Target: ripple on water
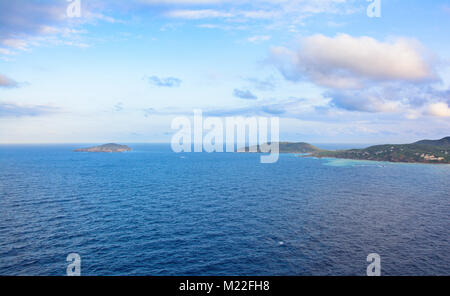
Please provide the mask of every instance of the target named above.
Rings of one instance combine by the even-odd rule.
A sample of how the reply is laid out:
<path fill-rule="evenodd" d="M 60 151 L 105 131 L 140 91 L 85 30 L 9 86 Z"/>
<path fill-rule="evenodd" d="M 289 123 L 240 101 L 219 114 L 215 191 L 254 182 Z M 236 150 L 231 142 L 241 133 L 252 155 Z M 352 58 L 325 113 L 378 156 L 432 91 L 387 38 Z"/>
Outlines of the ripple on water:
<path fill-rule="evenodd" d="M 303 158 L 281 154 L 278 164 L 260 165 L 258 155 L 225 153 L 177 155 L 170 152 L 169 147 L 154 145 L 136 145 L 135 153 L 117 154 L 73 154 L 71 146 L 0 147 L 1 166 L 0 181 L 0 275 L 64 275 L 67 265 L 66 256 L 74 251 L 82 256 L 82 274 L 90 275 L 365 275 L 367 254 L 375 252 L 381 255 L 384 275 L 449 275 L 450 201 L 450 166 L 406 165 L 350 160 Z"/>

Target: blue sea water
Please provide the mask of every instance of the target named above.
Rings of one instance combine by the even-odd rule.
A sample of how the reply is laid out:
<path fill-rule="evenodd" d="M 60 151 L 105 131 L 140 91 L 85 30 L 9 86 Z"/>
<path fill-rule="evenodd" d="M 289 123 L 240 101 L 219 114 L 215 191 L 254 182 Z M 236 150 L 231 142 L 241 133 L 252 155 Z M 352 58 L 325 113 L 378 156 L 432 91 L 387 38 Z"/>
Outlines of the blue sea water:
<path fill-rule="evenodd" d="M 67 265 L 66 258 L 69 253 L 79 253 L 82 275 L 366 275 L 368 253 L 378 253 L 381 257 L 382 275 L 450 275 L 450 165 L 401 164 L 306 158 L 282 154 L 277 164 L 261 164 L 257 154 L 207 153 L 176 154 L 166 145 L 134 144 L 133 152 L 117 154 L 73 153 L 73 149 L 84 145 L 0 146 L 0 275 L 65 275 Z"/>

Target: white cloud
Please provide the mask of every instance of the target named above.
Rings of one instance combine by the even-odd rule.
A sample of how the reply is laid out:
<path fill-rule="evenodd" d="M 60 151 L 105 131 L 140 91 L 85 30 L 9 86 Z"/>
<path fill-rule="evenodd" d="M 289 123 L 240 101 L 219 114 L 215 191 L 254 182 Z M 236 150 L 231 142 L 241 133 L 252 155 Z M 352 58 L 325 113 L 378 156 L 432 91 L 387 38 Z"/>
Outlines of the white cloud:
<path fill-rule="evenodd" d="M 17 87 L 18 85 L 18 83 L 12 79 L 4 75 L 0 74 L 0 87 L 10 88 Z"/>
<path fill-rule="evenodd" d="M 215 28 L 224 29 L 243 29 L 242 23 L 257 19 L 275 23 L 282 23 L 288 25 L 295 25 L 303 18 L 318 13 L 346 13 L 356 0 L 262 0 L 258 1 L 244 0 L 141 0 L 122 1 L 98 0 L 93 2 L 87 1 L 82 1 L 82 18 L 70 18 L 66 17 L 67 1 L 42 1 L 16 0 L 14 1 L 0 1 L 0 44 L 11 49 L 19 49 L 23 50 L 38 45 L 33 39 L 49 36 L 54 39 L 61 38 L 61 45 L 69 38 L 67 32 L 77 26 L 98 21 L 113 23 L 124 23 L 103 13 L 110 12 L 116 10 L 132 12 L 139 11 L 145 6 L 149 5 L 157 7 L 156 11 L 169 18 L 179 18 L 188 20 L 211 19 L 223 19 L 225 23 L 221 25 L 215 24 Z M 2 50 L 1 54 L 5 55 L 6 51 Z"/>
<path fill-rule="evenodd" d="M 2 29 L 0 33 L 0 40 L 15 39 L 15 36 L 33 35 L 41 32 L 45 26 L 49 26 L 53 24 L 59 24 L 64 18 L 64 10 L 66 5 L 64 2 L 60 3 L 50 3 L 47 1 L 40 3 L 36 3 L 35 1 L 19 0 L 14 1 L 0 1 L 0 26 Z"/>
<path fill-rule="evenodd" d="M 4 39 L 6 40 L 2 40 L 1 44 L 4 46 L 16 49 L 23 50 L 27 50 L 28 44 L 25 40 L 19 39 Z"/>
<path fill-rule="evenodd" d="M 172 10 L 168 11 L 165 15 L 171 18 L 178 18 L 190 20 L 205 19 L 211 18 L 218 19 L 233 19 L 234 21 L 241 22 L 245 21 L 248 19 L 274 19 L 282 14 L 278 11 L 252 10 L 227 10 L 205 9 L 182 9 L 180 10 Z"/>
<path fill-rule="evenodd" d="M 65 45 L 81 48 L 83 49 L 91 47 L 89 46 L 91 45 L 84 43 L 73 42 L 71 41 L 66 41 L 68 42 L 64 42 L 64 46 Z"/>
<path fill-rule="evenodd" d="M 303 18 L 314 15 L 323 13 L 334 14 L 349 14 L 357 12 L 354 5 L 355 0 L 261 0 L 257 1 L 251 0 L 157 0 L 142 0 L 139 2 L 154 5 L 171 6 L 178 6 L 183 5 L 192 9 L 174 10 L 169 10 L 165 15 L 169 17 L 181 18 L 194 20 L 204 18 L 223 18 L 227 19 L 231 18 L 235 21 L 239 22 L 243 22 L 255 19 L 286 23 L 287 24 L 298 24 Z M 202 9 L 193 9 L 201 5 Z"/>
<path fill-rule="evenodd" d="M 319 34 L 304 39 L 299 50 L 295 52 L 284 48 L 272 48 L 272 56 L 278 64 L 286 78 L 293 80 L 309 79 L 318 84 L 326 87 L 346 89 L 351 88 L 364 88 L 367 82 L 380 81 L 391 81 L 424 82 L 436 79 L 436 75 L 432 64 L 427 58 L 421 45 L 415 41 L 404 39 L 398 39 L 391 42 L 382 42 L 370 37 L 353 37 L 345 34 L 341 34 L 334 37 L 328 37 Z"/>
<path fill-rule="evenodd" d="M 98 12 L 108 6 L 100 1 L 93 3 L 82 1 L 82 18 L 71 18 L 67 17 L 66 11 L 68 3 L 65 1 L 40 1 L 16 0 L 14 1 L 0 1 L 0 45 L 4 47 L 0 52 L 1 55 L 13 54 L 18 50 L 29 50 L 31 47 L 49 43 L 56 44 L 81 44 L 79 41 L 79 35 L 87 31 L 74 29 L 83 24 L 90 22 L 100 21 L 114 23 L 122 22 Z"/>
<path fill-rule="evenodd" d="M 250 11 L 242 11 L 240 14 L 240 16 L 244 18 L 255 19 L 272 19 L 280 16 L 283 14 L 279 11 L 269 10 L 252 10 Z"/>
<path fill-rule="evenodd" d="M 257 35 L 255 36 L 249 37 L 247 40 L 252 43 L 257 43 L 267 41 L 271 39 L 271 36 L 267 35 Z"/>
<path fill-rule="evenodd" d="M 0 102 L 0 118 L 9 117 L 30 117 L 41 116 L 56 113 L 60 109 L 52 106 L 42 105 L 26 105 L 11 103 L 4 102 Z"/>
<path fill-rule="evenodd" d="M 406 118 L 411 119 L 419 118 L 424 115 L 439 116 L 436 114 L 445 114 L 443 105 L 438 103 L 448 100 L 450 92 L 449 90 L 437 90 L 429 85 L 419 85 L 404 83 L 395 83 L 387 84 L 379 83 L 364 89 L 355 90 L 351 89 L 344 90 L 340 89 L 335 89 L 325 92 L 324 95 L 330 100 L 329 105 L 333 107 L 350 111 L 354 111 L 374 113 L 394 113 L 403 114 Z"/>
<path fill-rule="evenodd" d="M 324 96 L 330 100 L 329 105 L 335 108 L 351 111 L 374 113 L 393 113 L 402 114 L 407 118 L 412 119 L 417 118 L 425 114 L 434 116 L 447 117 L 448 105 L 444 103 L 438 103 L 448 100 L 449 90 L 438 90 L 435 82 L 441 81 L 436 70 L 438 64 L 431 59 L 432 55 L 417 41 L 403 38 L 387 41 L 379 41 L 370 37 L 354 37 L 343 34 L 333 37 L 327 37 L 323 35 L 314 35 L 303 39 L 299 50 L 293 50 L 283 47 L 272 47 L 271 52 L 271 60 L 286 79 L 296 82 L 311 82 L 325 89 Z"/>
<path fill-rule="evenodd" d="M 9 50 L 4 48 L 0 48 L 0 54 L 3 55 L 12 55 L 13 53 Z"/>
<path fill-rule="evenodd" d="M 438 102 L 440 103 L 435 103 L 430 105 L 426 113 L 428 115 L 439 117 L 450 117 L 450 108 L 448 104 L 443 102 Z"/>
<path fill-rule="evenodd" d="M 166 14 L 168 17 L 177 18 L 189 19 L 193 20 L 197 19 L 214 18 L 219 18 L 230 17 L 234 16 L 230 13 L 220 11 L 211 9 L 203 9 L 199 10 L 176 10 L 170 11 Z"/>

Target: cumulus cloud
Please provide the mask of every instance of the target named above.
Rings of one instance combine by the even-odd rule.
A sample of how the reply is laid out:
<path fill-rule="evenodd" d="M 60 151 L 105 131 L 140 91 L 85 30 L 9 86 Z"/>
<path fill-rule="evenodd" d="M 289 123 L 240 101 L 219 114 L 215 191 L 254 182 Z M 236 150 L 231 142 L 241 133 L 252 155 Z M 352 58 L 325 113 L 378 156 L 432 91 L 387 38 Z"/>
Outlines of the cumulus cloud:
<path fill-rule="evenodd" d="M 9 88 L 11 88 L 18 87 L 18 83 L 12 79 L 4 75 L 0 74 L 0 87 Z"/>
<path fill-rule="evenodd" d="M 254 95 L 251 91 L 247 90 L 234 89 L 233 93 L 235 97 L 242 99 L 249 100 L 256 100 L 258 99 L 256 95 Z"/>
<path fill-rule="evenodd" d="M 436 76 L 433 65 L 428 59 L 421 45 L 416 41 L 400 39 L 390 42 L 382 42 L 370 37 L 353 37 L 345 34 L 341 34 L 334 37 L 328 37 L 320 34 L 305 38 L 297 52 L 281 47 L 271 49 L 272 57 L 285 77 L 290 80 L 300 80 L 305 79 L 310 80 L 319 85 L 332 88 L 348 89 L 364 88 L 368 83 L 375 82 L 391 81 L 424 82 L 435 80 Z"/>
<path fill-rule="evenodd" d="M 54 107 L 41 105 L 23 105 L 12 103 L 0 102 L 0 118 L 5 117 L 30 117 L 41 116 L 54 113 L 60 109 Z"/>
<path fill-rule="evenodd" d="M 450 117 L 450 108 L 448 104 L 444 102 L 439 102 L 437 103 L 431 104 L 426 112 L 427 115 L 439 117 Z"/>
<path fill-rule="evenodd" d="M 353 37 L 345 34 L 341 34 L 334 37 L 327 37 L 323 35 L 314 35 L 303 39 L 299 50 L 292 50 L 282 47 L 275 47 L 271 49 L 271 60 L 279 70 L 285 79 L 296 82 L 309 81 L 325 89 L 324 96 L 328 98 L 331 107 L 353 111 L 376 113 L 403 113 L 408 118 L 416 118 L 426 106 L 435 104 L 447 99 L 449 95 L 449 90 L 439 91 L 435 89 L 436 85 L 440 80 L 436 70 L 438 65 L 427 50 L 418 41 L 402 38 L 389 41 L 379 41 L 370 37 Z M 445 110 L 442 105 L 436 105 L 432 112 L 428 110 L 428 114 L 445 114 Z"/>
<path fill-rule="evenodd" d="M 161 78 L 160 78 L 156 76 L 152 76 L 148 78 L 148 82 L 152 85 L 159 87 L 170 87 L 168 88 L 178 87 L 181 85 L 182 81 L 181 79 L 173 77 Z"/>

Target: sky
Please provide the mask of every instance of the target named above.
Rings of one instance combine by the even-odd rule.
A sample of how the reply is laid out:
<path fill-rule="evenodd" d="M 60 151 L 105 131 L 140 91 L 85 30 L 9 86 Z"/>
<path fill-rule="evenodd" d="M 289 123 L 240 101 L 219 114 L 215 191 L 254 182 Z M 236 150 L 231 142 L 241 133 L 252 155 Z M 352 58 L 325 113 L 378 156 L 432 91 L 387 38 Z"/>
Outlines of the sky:
<path fill-rule="evenodd" d="M 171 129 L 171 121 L 178 116 L 192 116 L 194 109 L 201 109 L 205 116 L 275 116 L 280 118 L 280 140 L 318 143 L 406 143 L 424 139 L 438 139 L 450 135 L 450 4 L 447 0 L 380 0 L 380 17 L 368 17 L 367 6 L 378 4 L 363 0 L 131 0 L 127 1 L 107 0 L 20 0 L 14 1 L 0 0 L 0 143 L 40 143 L 169 142 L 176 131 Z M 74 8 L 80 2 L 80 14 Z"/>

